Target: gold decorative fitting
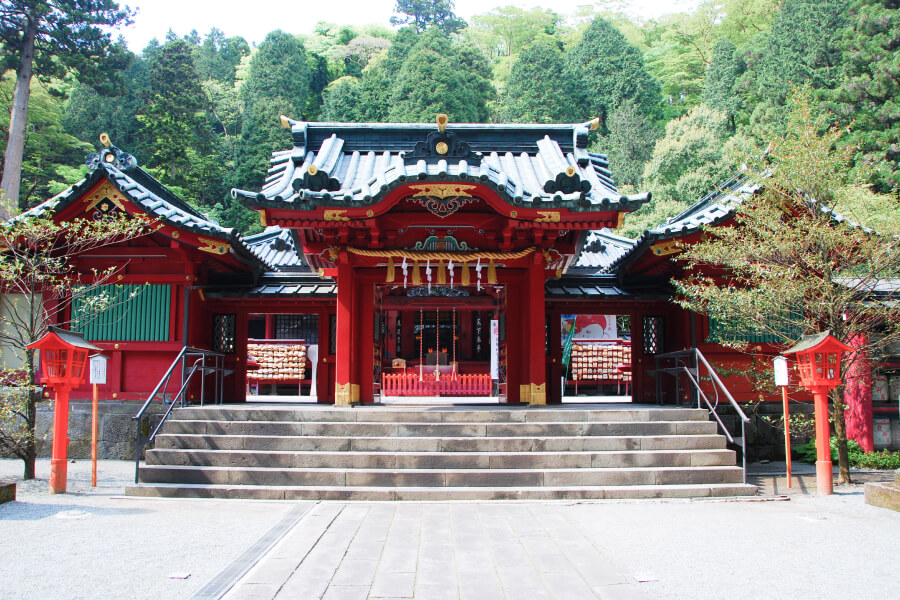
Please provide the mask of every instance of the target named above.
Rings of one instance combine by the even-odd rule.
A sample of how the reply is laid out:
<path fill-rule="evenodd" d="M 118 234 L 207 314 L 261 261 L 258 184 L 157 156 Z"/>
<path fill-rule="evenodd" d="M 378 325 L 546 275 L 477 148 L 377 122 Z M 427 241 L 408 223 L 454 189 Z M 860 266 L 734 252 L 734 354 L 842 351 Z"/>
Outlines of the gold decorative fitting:
<path fill-rule="evenodd" d="M 439 132 L 443 133 L 449 120 L 448 115 L 443 113 L 436 114 L 436 122 L 438 126 Z"/>
<path fill-rule="evenodd" d="M 442 184 L 429 184 L 427 185 L 411 185 L 410 188 L 416 192 L 412 197 L 435 197 L 443 199 L 449 197 L 472 197 L 468 190 L 473 190 L 478 186 L 472 185 Z"/>
<path fill-rule="evenodd" d="M 345 384 L 336 384 L 335 389 L 335 406 L 349 406 L 351 403 L 351 386 L 350 382 Z"/>
<path fill-rule="evenodd" d="M 114 346 L 114 349 L 119 349 L 120 347 L 120 346 L 117 342 Z"/>
<path fill-rule="evenodd" d="M 190 275 L 189 275 L 187 276 L 186 277 L 186 281 L 191 281 L 191 279 L 192 279 Z"/>
<path fill-rule="evenodd" d="M 213 239 L 198 237 L 198 241 L 203 245 L 197 249 L 206 252 L 216 254 L 225 254 L 231 247 L 229 244 Z"/>
<path fill-rule="evenodd" d="M 514 219 L 517 218 L 518 214 L 516 210 L 514 210 L 510 212 L 510 217 Z"/>
<path fill-rule="evenodd" d="M 321 278 L 325 278 L 325 269 L 323 268 L 319 268 L 318 271 L 318 276 Z"/>
<path fill-rule="evenodd" d="M 555 223 L 560 222 L 561 215 L 559 211 L 538 211 L 538 214 L 541 215 L 539 218 L 535 219 L 535 222 L 540 222 Z"/>
<path fill-rule="evenodd" d="M 106 163 L 113 163 L 115 160 L 115 156 L 112 154 L 107 154 L 104 159 Z"/>
<path fill-rule="evenodd" d="M 575 167 L 571 165 L 569 165 L 565 170 L 565 172 L 568 177 L 572 177 L 575 175 L 576 171 Z"/>
<path fill-rule="evenodd" d="M 123 275 L 119 274 L 117 278 L 120 282 L 123 278 Z"/>
<path fill-rule="evenodd" d="M 589 129 L 593 131 L 598 129 L 599 127 L 600 121 L 599 117 L 596 117 L 590 121 L 590 124 Z"/>
<path fill-rule="evenodd" d="M 323 217 L 325 221 L 350 221 L 349 217 L 345 217 L 346 210 L 340 209 L 342 210 L 325 210 Z"/>
<path fill-rule="evenodd" d="M 287 128 L 291 128 L 290 118 L 284 115 L 280 115 L 280 122 L 282 127 Z"/>
<path fill-rule="evenodd" d="M 125 212 L 125 205 L 123 201 L 123 197 L 119 192 L 109 181 L 106 181 L 98 187 L 94 193 L 86 195 L 82 200 L 87 204 L 85 212 L 95 209 L 99 203 L 106 201 L 110 202 L 120 210 Z"/>
<path fill-rule="evenodd" d="M 118 395 L 117 393 L 113 393 L 112 395 L 113 399 L 117 399 Z"/>
<path fill-rule="evenodd" d="M 267 227 L 267 221 L 266 212 L 264 209 L 260 210 L 259 211 L 259 215 L 261 226 L 266 227 Z"/>
<path fill-rule="evenodd" d="M 176 239 L 178 239 L 180 236 L 180 232 L 176 230 L 172 232 L 172 237 Z"/>
<path fill-rule="evenodd" d="M 374 216 L 374 212 L 373 210 L 369 210 L 366 212 L 366 216 L 369 218 L 373 217 Z"/>
<path fill-rule="evenodd" d="M 447 154 L 449 150 L 447 143 L 443 142 L 438 142 L 435 147 L 436 152 L 441 155 Z"/>
<path fill-rule="evenodd" d="M 530 404 L 535 405 L 546 405 L 546 383 L 542 384 L 532 384 L 530 386 Z"/>
<path fill-rule="evenodd" d="M 318 172 L 318 167 L 314 164 L 310 164 L 307 169 L 308 174 L 312 176 L 316 175 Z"/>
<path fill-rule="evenodd" d="M 105 147 L 109 147 L 111 145 L 111 141 L 109 136 L 106 132 L 102 132 L 99 137 L 100 141 Z"/>
<path fill-rule="evenodd" d="M 651 249 L 654 255 L 659 256 L 666 256 L 679 253 L 683 250 L 683 245 L 681 241 L 673 240 L 662 242 L 652 245 Z"/>

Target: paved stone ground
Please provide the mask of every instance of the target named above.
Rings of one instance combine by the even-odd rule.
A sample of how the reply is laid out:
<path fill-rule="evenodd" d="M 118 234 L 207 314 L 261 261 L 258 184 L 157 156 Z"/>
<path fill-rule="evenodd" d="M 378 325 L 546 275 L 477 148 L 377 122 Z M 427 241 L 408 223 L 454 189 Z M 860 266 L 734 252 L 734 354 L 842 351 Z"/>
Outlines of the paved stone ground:
<path fill-rule="evenodd" d="M 438 503 L 320 503 L 226 596 L 227 600 L 341 599 L 412 598 L 430 600 L 455 599 L 696 599 L 896 598 L 900 566 L 895 559 L 900 532 L 900 515 L 863 504 L 860 486 L 847 486 L 831 497 L 795 496 L 791 500 L 747 501 L 698 500 L 694 501 Z"/>
<path fill-rule="evenodd" d="M 308 503 L 124 498 L 120 496 L 133 476 L 133 464 L 123 461 L 100 461 L 100 487 L 89 487 L 89 460 L 70 464 L 69 495 L 47 495 L 48 461 L 38 461 L 38 481 L 20 483 L 17 502 L 0 505 L 0 599 L 218 598 L 230 587 L 226 599 L 260 599 L 417 598 L 422 600 L 461 599 L 691 599 L 897 598 L 900 563 L 895 559 L 900 532 L 900 513 L 865 505 L 861 485 L 838 487 L 835 496 L 820 498 L 805 492 L 816 488 L 802 471 L 788 500 L 749 501 L 709 500 L 563 502 Z M 0 460 L 0 480 L 20 477 L 21 461 Z M 299 520 L 273 548 L 273 532 L 294 514 Z M 753 466 L 770 474 L 755 477 L 778 483 L 781 465 Z M 236 585 L 235 561 L 256 564 Z M 892 475 L 859 473 L 857 479 Z"/>

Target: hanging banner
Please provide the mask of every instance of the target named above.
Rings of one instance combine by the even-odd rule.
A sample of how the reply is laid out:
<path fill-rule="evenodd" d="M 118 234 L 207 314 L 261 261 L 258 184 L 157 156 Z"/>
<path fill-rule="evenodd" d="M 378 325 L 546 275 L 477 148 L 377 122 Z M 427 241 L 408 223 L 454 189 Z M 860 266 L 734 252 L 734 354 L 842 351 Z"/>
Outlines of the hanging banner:
<path fill-rule="evenodd" d="M 562 315 L 561 318 L 563 329 L 563 342 L 562 364 L 568 366 L 570 362 L 573 342 L 576 330 L 577 315 Z"/>
<path fill-rule="evenodd" d="M 493 319 L 490 322 L 490 344 L 491 358 L 490 369 L 491 377 L 494 381 L 499 379 L 499 320 Z"/>

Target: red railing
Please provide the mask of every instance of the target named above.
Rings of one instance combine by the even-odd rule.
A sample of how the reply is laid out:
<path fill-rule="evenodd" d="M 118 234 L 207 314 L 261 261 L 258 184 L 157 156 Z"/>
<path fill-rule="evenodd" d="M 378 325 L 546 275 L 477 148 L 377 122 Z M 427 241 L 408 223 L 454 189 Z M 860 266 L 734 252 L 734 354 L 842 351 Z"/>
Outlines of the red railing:
<path fill-rule="evenodd" d="M 382 396 L 490 396 L 492 389 L 492 382 L 490 374 L 442 374 L 439 379 L 432 373 L 425 373 L 421 376 L 417 373 L 382 374 Z"/>

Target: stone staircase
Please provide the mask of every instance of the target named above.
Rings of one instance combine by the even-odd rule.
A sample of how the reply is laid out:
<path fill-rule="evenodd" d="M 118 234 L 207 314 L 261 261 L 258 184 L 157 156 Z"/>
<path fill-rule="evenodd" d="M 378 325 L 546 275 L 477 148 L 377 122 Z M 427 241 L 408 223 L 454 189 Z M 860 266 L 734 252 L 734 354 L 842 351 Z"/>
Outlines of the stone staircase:
<path fill-rule="evenodd" d="M 370 406 L 353 408 L 238 405 L 176 409 L 147 454 L 138 485 L 127 488 L 127 495 L 277 499 L 387 500 L 578 499 L 684 497 L 754 495 L 757 488 L 742 483 L 742 470 L 735 465 L 735 456 L 704 410 L 620 405 L 613 407 L 394 407 Z"/>

